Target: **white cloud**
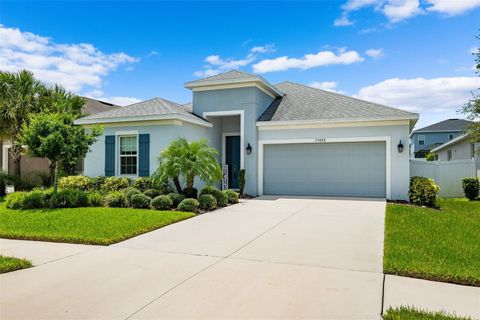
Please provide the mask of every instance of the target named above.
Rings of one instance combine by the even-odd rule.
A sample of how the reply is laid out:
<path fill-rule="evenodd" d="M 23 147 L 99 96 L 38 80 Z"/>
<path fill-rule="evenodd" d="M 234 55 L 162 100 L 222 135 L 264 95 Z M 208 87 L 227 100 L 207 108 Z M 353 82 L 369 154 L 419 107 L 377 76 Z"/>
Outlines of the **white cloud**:
<path fill-rule="evenodd" d="M 111 103 L 116 105 L 123 106 L 129 105 L 135 103 L 140 102 L 141 100 L 133 97 L 113 96 L 105 96 L 103 91 L 96 89 L 93 90 L 85 94 L 84 96 L 98 100 Z"/>
<path fill-rule="evenodd" d="M 334 21 L 334 26 L 348 26 L 355 23 L 350 18 L 351 13 L 367 7 L 372 7 L 375 11 L 380 13 L 387 17 L 390 23 L 396 23 L 413 17 L 417 15 L 428 13 L 439 13 L 451 16 L 461 14 L 474 9 L 480 7 L 480 0 L 426 0 L 422 1 L 418 0 L 348 0 L 341 6 L 342 12 L 341 16 Z"/>
<path fill-rule="evenodd" d="M 109 54 L 105 54 L 89 43 L 65 44 L 57 44 L 49 38 L 22 31 L 16 28 L 10 28 L 0 25 L 0 69 L 7 71 L 17 71 L 23 69 L 29 69 L 40 80 L 50 84 L 57 83 L 77 93 L 83 89 L 100 88 L 102 84 L 102 78 L 115 70 L 121 65 L 134 63 L 140 60 L 122 52 Z"/>
<path fill-rule="evenodd" d="M 365 60 L 355 51 L 345 51 L 343 50 L 337 54 L 331 51 L 322 51 L 315 54 L 307 54 L 300 58 L 291 58 L 287 56 L 280 57 L 273 59 L 265 59 L 253 65 L 253 71 L 260 73 L 264 73 L 278 71 L 284 71 L 290 69 L 300 69 L 304 70 L 317 67 L 338 64 L 351 64 Z"/>
<path fill-rule="evenodd" d="M 383 49 L 368 49 L 370 50 L 366 50 L 365 54 L 375 59 L 380 58 L 382 57 L 384 53 L 383 54 Z"/>
<path fill-rule="evenodd" d="M 461 14 L 473 9 L 480 7 L 480 0 L 425 0 L 432 6 L 426 7 L 427 11 L 440 13 L 452 16 Z"/>
<path fill-rule="evenodd" d="M 260 55 L 265 54 L 271 53 L 276 51 L 274 44 L 269 44 L 261 46 L 255 46 L 250 49 L 247 55 L 243 59 L 227 58 L 223 58 L 218 55 L 210 55 L 205 58 L 206 65 L 205 65 L 203 70 L 194 71 L 194 75 L 198 77 L 206 77 L 215 75 L 228 70 L 237 69 L 249 65 L 255 61 Z"/>
<path fill-rule="evenodd" d="M 480 78 L 476 77 L 446 77 L 427 79 L 423 78 L 407 79 L 392 78 L 373 85 L 361 88 L 355 97 L 415 112 L 440 113 L 453 113 L 457 110 L 467 101 L 472 97 L 471 93 L 480 87 Z"/>
<path fill-rule="evenodd" d="M 314 88 L 315 88 L 338 93 L 343 93 L 343 91 L 336 90 L 337 86 L 338 86 L 338 82 L 332 81 L 326 81 L 322 82 L 313 82 L 307 85 Z"/>

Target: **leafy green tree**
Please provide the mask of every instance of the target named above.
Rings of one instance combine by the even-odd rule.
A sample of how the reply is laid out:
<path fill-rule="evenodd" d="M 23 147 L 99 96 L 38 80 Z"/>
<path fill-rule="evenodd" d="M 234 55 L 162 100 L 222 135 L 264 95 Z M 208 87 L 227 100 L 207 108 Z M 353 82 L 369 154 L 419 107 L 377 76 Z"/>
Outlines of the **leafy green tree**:
<path fill-rule="evenodd" d="M 470 137 L 473 142 L 477 142 L 480 141 L 480 122 L 478 121 L 480 118 L 480 96 L 473 94 L 473 97 L 461 108 L 460 112 L 466 115 L 467 119 L 475 122 L 469 126 L 467 133 Z M 475 66 L 477 75 L 480 75 L 480 46 L 474 54 L 476 58 L 475 59 L 476 64 Z M 476 38 L 480 40 L 480 35 Z"/>
<path fill-rule="evenodd" d="M 92 128 L 88 134 L 83 127 L 74 125 L 74 116 L 66 113 L 42 113 L 32 117 L 29 124 L 23 124 L 21 134 L 21 142 L 28 146 L 28 153 L 33 156 L 38 157 L 44 157 L 49 159 L 54 169 L 54 192 L 57 192 L 58 184 L 58 168 L 60 164 L 75 161 L 80 157 L 85 157 L 90 147 L 97 139 L 96 138 L 102 133 L 99 127 Z"/>
<path fill-rule="evenodd" d="M 41 83 L 34 78 L 31 72 L 24 70 L 16 73 L 6 72 L 0 71 L 0 139 L 5 140 L 10 140 L 12 146 L 10 150 L 14 163 L 14 180 L 16 185 L 20 181 L 21 171 L 20 162 L 23 149 L 20 139 L 21 129 L 23 125 L 28 123 L 30 115 L 37 113 L 41 110 L 41 106 L 39 102 L 41 93 L 46 89 Z"/>
<path fill-rule="evenodd" d="M 179 180 L 179 176 L 183 178 L 186 185 L 183 193 L 187 195 L 194 195 L 194 189 L 195 177 L 199 178 L 208 184 L 210 184 L 221 179 L 222 175 L 220 166 L 216 158 L 218 154 L 216 150 L 208 146 L 206 139 L 190 142 L 184 138 L 180 138 L 171 142 L 169 146 L 161 152 L 159 159 L 160 165 L 154 176 L 161 180 L 169 179 L 173 179 L 178 192 L 182 191 Z"/>

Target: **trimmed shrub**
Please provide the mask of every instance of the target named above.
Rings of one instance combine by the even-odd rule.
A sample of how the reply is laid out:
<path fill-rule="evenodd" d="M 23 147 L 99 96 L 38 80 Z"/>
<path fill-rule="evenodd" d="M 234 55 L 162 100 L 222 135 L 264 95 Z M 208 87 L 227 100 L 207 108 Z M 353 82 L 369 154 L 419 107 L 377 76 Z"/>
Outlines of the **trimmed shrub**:
<path fill-rule="evenodd" d="M 410 183 L 409 195 L 411 203 L 417 205 L 430 207 L 437 208 L 437 203 L 439 188 L 435 183 L 433 179 L 415 176 L 411 178 Z"/>
<path fill-rule="evenodd" d="M 92 179 L 88 177 L 80 175 L 76 176 L 71 176 L 61 177 L 59 180 L 59 188 L 64 189 L 77 189 L 81 190 L 86 191 L 90 189 L 92 185 Z"/>
<path fill-rule="evenodd" d="M 215 187 L 213 186 L 205 186 L 200 190 L 199 195 L 210 194 L 214 196 L 216 200 L 219 207 L 223 207 L 227 205 L 228 203 L 228 196 L 224 193 Z"/>
<path fill-rule="evenodd" d="M 471 201 L 476 199 L 479 197 L 480 187 L 479 179 L 477 178 L 465 178 L 463 179 L 462 180 L 462 185 L 464 192 L 465 196 Z"/>
<path fill-rule="evenodd" d="M 124 193 L 119 191 L 113 191 L 115 192 L 110 192 L 105 198 L 105 205 L 109 207 L 111 207 L 122 208 L 126 206 L 126 199 Z"/>
<path fill-rule="evenodd" d="M 105 180 L 103 186 L 104 191 L 108 192 L 117 191 L 124 189 L 128 187 L 130 183 L 130 179 L 125 177 L 118 177 L 113 176 L 105 178 Z"/>
<path fill-rule="evenodd" d="M 146 195 L 153 199 L 154 198 L 160 195 L 160 191 L 153 189 L 148 189 L 142 192 Z"/>
<path fill-rule="evenodd" d="M 156 210 L 168 210 L 172 208 L 173 204 L 173 203 L 169 196 L 165 195 L 161 195 L 156 197 L 151 201 L 151 207 Z"/>
<path fill-rule="evenodd" d="M 104 189 L 104 185 L 106 178 L 105 176 L 96 176 L 98 177 L 91 178 L 91 189 L 97 191 L 103 191 Z"/>
<path fill-rule="evenodd" d="M 159 189 L 161 194 L 163 195 L 167 195 L 171 193 L 175 193 L 175 191 L 170 182 L 168 181 L 170 180 L 164 180 L 159 182 L 154 185 L 154 188 Z"/>
<path fill-rule="evenodd" d="M 22 209 L 23 207 L 23 200 L 28 192 L 24 192 L 21 191 L 17 192 L 11 193 L 6 196 L 6 207 L 9 209 Z"/>
<path fill-rule="evenodd" d="M 46 201 L 46 196 L 43 190 L 42 190 L 37 189 L 30 192 L 26 193 L 22 200 L 21 209 L 38 209 L 48 207 L 48 205 Z"/>
<path fill-rule="evenodd" d="M 183 200 L 182 200 L 178 206 L 177 209 L 181 211 L 190 212 L 194 212 L 197 210 L 199 206 L 199 202 L 195 199 L 191 198 L 187 198 Z"/>
<path fill-rule="evenodd" d="M 122 190 L 122 191 L 125 196 L 127 206 L 128 205 L 130 205 L 130 201 L 132 196 L 136 194 L 140 194 L 141 192 L 141 191 L 133 187 L 129 187 Z"/>
<path fill-rule="evenodd" d="M 65 208 L 86 207 L 88 204 L 88 200 L 87 195 L 84 191 L 75 189 L 62 189 L 57 192 L 52 194 L 49 200 L 49 204 L 51 208 Z"/>
<path fill-rule="evenodd" d="M 152 187 L 152 179 L 148 177 L 140 177 L 136 179 L 135 179 L 132 186 L 137 189 L 138 189 L 143 192 L 146 190 L 151 189 Z"/>
<path fill-rule="evenodd" d="M 175 193 L 169 193 L 167 196 L 172 200 L 173 206 L 173 207 L 177 207 L 180 203 L 181 201 L 185 199 L 185 196 L 181 194 Z"/>
<path fill-rule="evenodd" d="M 149 208 L 151 203 L 152 199 L 144 194 L 140 193 L 139 193 L 131 196 L 130 200 L 129 205 L 134 208 Z"/>
<path fill-rule="evenodd" d="M 197 198 L 198 194 L 198 190 L 195 188 L 194 188 L 190 190 L 189 191 L 186 187 L 182 192 L 185 197 L 188 198 Z"/>
<path fill-rule="evenodd" d="M 87 198 L 88 206 L 93 207 L 102 207 L 104 204 L 104 197 L 101 193 L 94 191 L 87 193 Z"/>
<path fill-rule="evenodd" d="M 228 203 L 233 204 L 235 204 L 239 202 L 239 198 L 238 194 L 234 190 L 228 189 L 226 190 L 221 191 L 226 195 L 228 199 Z"/>
<path fill-rule="evenodd" d="M 208 210 L 213 210 L 217 208 L 217 202 L 214 196 L 210 194 L 203 194 L 198 197 L 199 206 L 201 209 Z"/>

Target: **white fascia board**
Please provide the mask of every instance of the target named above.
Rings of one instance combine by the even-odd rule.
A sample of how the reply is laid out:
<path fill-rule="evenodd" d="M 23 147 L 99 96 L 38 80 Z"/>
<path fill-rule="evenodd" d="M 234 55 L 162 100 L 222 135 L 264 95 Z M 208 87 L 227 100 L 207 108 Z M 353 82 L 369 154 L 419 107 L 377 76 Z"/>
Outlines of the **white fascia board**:
<path fill-rule="evenodd" d="M 206 127 L 212 127 L 212 124 L 208 122 L 201 119 L 197 120 L 186 117 L 182 115 L 152 115 L 150 116 L 127 117 L 109 118 L 83 119 L 79 119 L 75 120 L 74 124 L 80 125 L 89 124 L 98 124 L 111 123 L 128 122 L 150 121 L 157 120 L 177 120 Z"/>
<path fill-rule="evenodd" d="M 253 78 L 239 79 L 231 79 L 219 80 L 205 81 L 197 83 L 193 82 L 188 82 L 183 85 L 187 88 L 196 91 L 201 88 L 206 90 L 210 87 L 217 88 L 215 87 L 223 86 L 227 89 L 230 84 L 233 87 L 240 84 L 250 84 L 258 86 L 264 90 L 269 91 L 275 97 L 282 97 L 284 94 L 274 87 L 261 77 L 251 77 Z"/>
<path fill-rule="evenodd" d="M 379 118 L 339 118 L 331 119 L 309 120 L 300 120 L 278 121 L 257 121 L 256 124 L 257 127 L 268 127 L 285 126 L 292 125 L 299 126 L 300 129 L 302 125 L 312 125 L 319 124 L 317 125 L 328 124 L 340 124 L 338 125 L 349 123 L 360 123 L 364 122 L 367 126 L 369 122 L 386 122 L 407 120 L 410 121 L 419 119 L 417 115 L 413 115 L 411 116 L 396 117 L 386 118 L 385 117 Z"/>
<path fill-rule="evenodd" d="M 469 136 L 465 134 L 460 136 L 459 136 L 437 147 L 431 150 L 430 152 L 436 152 L 448 147 L 457 143 L 464 140 Z"/>

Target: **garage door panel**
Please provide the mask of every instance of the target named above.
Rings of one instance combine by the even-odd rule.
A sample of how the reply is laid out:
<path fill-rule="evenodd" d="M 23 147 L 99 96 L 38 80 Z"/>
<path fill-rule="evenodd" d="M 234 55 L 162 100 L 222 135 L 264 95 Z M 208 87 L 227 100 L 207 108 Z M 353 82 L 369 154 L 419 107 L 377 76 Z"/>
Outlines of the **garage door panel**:
<path fill-rule="evenodd" d="M 355 143 L 301 144 L 286 144 L 264 145 L 264 194 L 270 194 L 311 195 L 385 197 L 386 181 L 386 169 L 385 142 Z"/>

